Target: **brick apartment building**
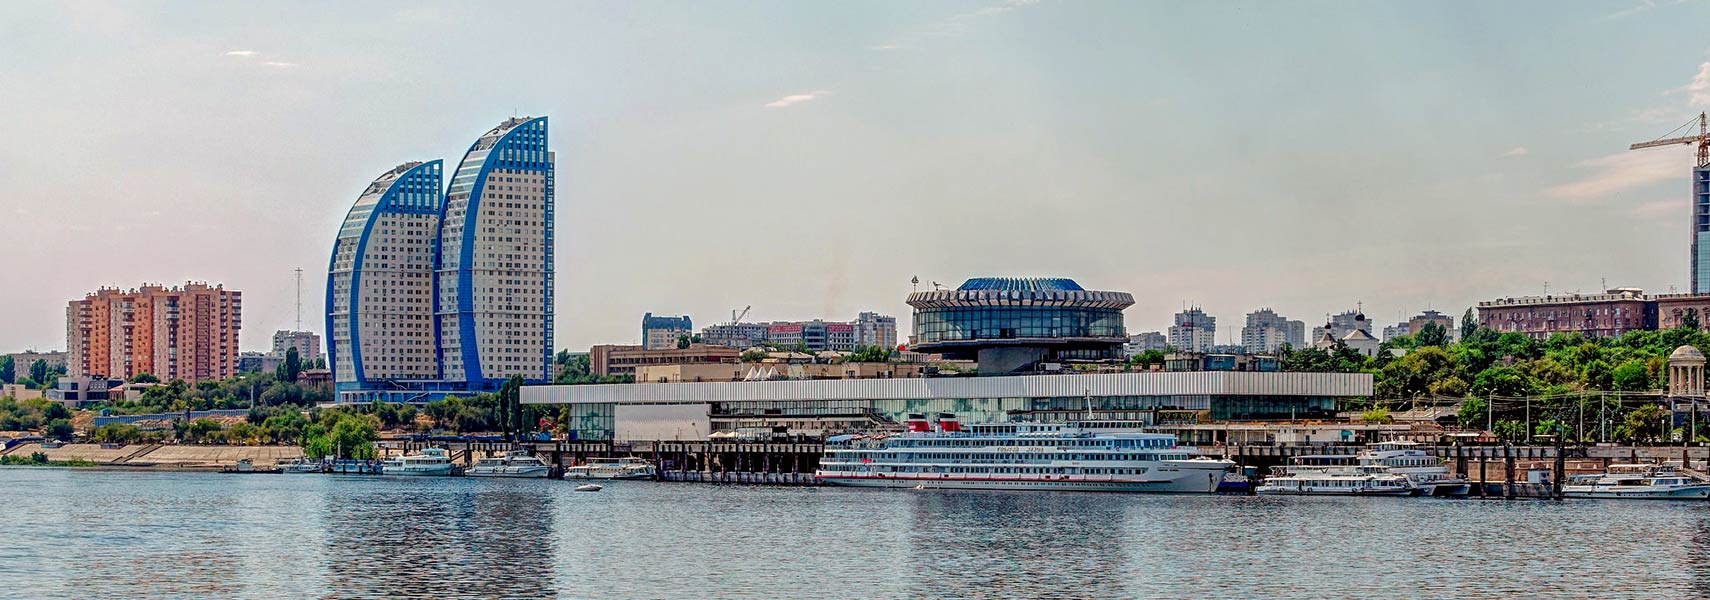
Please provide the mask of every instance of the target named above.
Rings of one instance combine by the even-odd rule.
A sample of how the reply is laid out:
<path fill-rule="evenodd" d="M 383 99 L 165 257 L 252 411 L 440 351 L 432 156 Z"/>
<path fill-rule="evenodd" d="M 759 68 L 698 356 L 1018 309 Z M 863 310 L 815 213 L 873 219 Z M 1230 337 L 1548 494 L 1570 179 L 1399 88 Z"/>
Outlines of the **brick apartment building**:
<path fill-rule="evenodd" d="M 178 289 L 149 284 L 132 290 L 102 289 L 69 303 L 67 311 L 67 371 L 70 376 L 102 376 L 125 379 L 140 373 L 151 373 L 162 380 L 181 379 L 191 382 L 230 378 L 238 372 L 241 317 L 241 293 L 201 283 L 189 283 Z"/>

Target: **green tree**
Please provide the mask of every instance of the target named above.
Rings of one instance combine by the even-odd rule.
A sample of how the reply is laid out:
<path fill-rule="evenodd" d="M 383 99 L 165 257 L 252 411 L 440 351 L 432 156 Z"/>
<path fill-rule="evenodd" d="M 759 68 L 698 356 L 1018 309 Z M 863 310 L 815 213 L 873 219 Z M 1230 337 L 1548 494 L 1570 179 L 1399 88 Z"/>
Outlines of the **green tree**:
<path fill-rule="evenodd" d="M 38 389 L 47 389 L 52 386 L 48 383 L 51 371 L 45 360 L 36 360 L 31 365 L 29 371 L 30 375 L 30 379 L 38 384 Z"/>
<path fill-rule="evenodd" d="M 741 353 L 738 360 L 745 363 L 750 362 L 760 362 L 766 359 L 768 355 L 765 351 L 758 349 L 748 349 Z"/>
<path fill-rule="evenodd" d="M 276 369 L 275 375 L 278 381 L 283 382 L 295 383 L 302 370 L 302 363 L 298 352 L 294 346 L 287 349 L 284 359 Z"/>
<path fill-rule="evenodd" d="M 1652 442 L 1661 442 L 1669 428 L 1667 411 L 1661 405 L 1648 403 L 1627 413 L 1616 433 L 1617 437 L 1628 441 L 1641 443 Z"/>
<path fill-rule="evenodd" d="M 16 378 L 16 366 L 13 358 L 8 355 L 0 355 L 0 383 L 12 384 L 17 383 Z"/>
<path fill-rule="evenodd" d="M 859 349 L 847 357 L 844 362 L 859 363 L 888 363 L 892 356 L 892 352 L 890 349 L 878 346 L 867 346 Z"/>
<path fill-rule="evenodd" d="M 1481 398 L 1469 397 L 1464 400 L 1457 411 L 1457 421 L 1460 427 L 1468 429 L 1483 429 L 1487 421 L 1489 406 L 1487 402 Z"/>
<path fill-rule="evenodd" d="M 1440 347 L 1448 344 L 1448 332 L 1441 324 L 1433 322 L 1427 322 L 1418 333 L 1413 334 L 1415 347 Z"/>
<path fill-rule="evenodd" d="M 691 340 L 689 335 L 683 334 L 685 335 L 679 335 L 676 345 L 677 349 L 685 349 L 689 348 L 691 344 Z"/>
<path fill-rule="evenodd" d="M 139 373 L 133 376 L 129 381 L 131 383 L 159 383 L 159 379 L 153 375 L 145 372 L 143 373 Z"/>
<path fill-rule="evenodd" d="M 1700 329 L 1699 316 L 1696 308 L 1687 308 L 1684 313 L 1681 323 L 1681 327 L 1695 331 Z"/>
<path fill-rule="evenodd" d="M 1651 389 L 1651 378 L 1645 364 L 1636 360 L 1629 360 L 1616 367 L 1612 374 L 1612 384 L 1615 391 L 1646 391 Z"/>
<path fill-rule="evenodd" d="M 110 423 L 94 429 L 91 433 L 91 438 L 94 442 L 101 443 L 129 444 L 140 440 L 142 436 L 140 429 L 134 425 L 127 423 Z"/>
<path fill-rule="evenodd" d="M 1465 310 L 1461 319 L 1460 330 L 1462 340 L 1466 340 L 1472 337 L 1474 333 L 1479 327 L 1473 308 L 1470 307 Z"/>
<path fill-rule="evenodd" d="M 1477 374 L 1473 382 L 1471 392 L 1481 396 L 1522 396 L 1529 395 L 1532 390 L 1532 384 L 1523 373 L 1513 367 L 1503 366 L 1489 368 Z"/>
<path fill-rule="evenodd" d="M 1368 424 L 1384 424 L 1391 423 L 1393 420 L 1387 408 L 1380 406 L 1375 406 L 1363 411 L 1361 418 L 1362 422 Z"/>
<path fill-rule="evenodd" d="M 73 427 L 68 419 L 61 418 L 49 421 L 43 428 L 43 436 L 49 438 L 64 441 L 68 441 L 73 437 L 74 433 Z"/>
<path fill-rule="evenodd" d="M 1524 438 L 1526 433 L 1524 425 L 1521 422 L 1509 420 L 1500 420 L 1494 424 L 1492 433 L 1499 439 L 1506 442 L 1517 442 Z"/>

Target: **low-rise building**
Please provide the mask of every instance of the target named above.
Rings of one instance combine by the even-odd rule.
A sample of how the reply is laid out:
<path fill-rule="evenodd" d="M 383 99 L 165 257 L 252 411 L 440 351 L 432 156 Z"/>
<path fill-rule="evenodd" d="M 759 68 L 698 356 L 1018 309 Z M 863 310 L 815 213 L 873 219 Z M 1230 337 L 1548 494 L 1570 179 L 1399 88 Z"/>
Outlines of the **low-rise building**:
<path fill-rule="evenodd" d="M 712 325 L 704 328 L 701 333 L 703 344 L 714 345 L 745 349 L 764 344 L 767 340 L 768 325 L 763 323 L 728 323 Z"/>
<path fill-rule="evenodd" d="M 1239 371 L 1272 372 L 1280 371 L 1280 361 L 1276 356 L 1252 354 L 1246 354 L 1179 352 L 1165 355 L 1164 371 L 1172 372 L 1217 371 Z"/>
<path fill-rule="evenodd" d="M 110 390 L 124 384 L 124 380 L 101 377 L 70 375 L 59 378 L 55 388 L 46 391 L 45 395 L 47 399 L 65 404 L 69 408 L 78 408 L 86 404 L 106 402 L 110 399 Z"/>
<path fill-rule="evenodd" d="M 43 397 L 44 395 L 42 390 L 31 389 L 21 384 L 16 384 L 0 383 L 0 398 L 11 398 L 18 401 L 37 399 Z"/>
<path fill-rule="evenodd" d="M 634 345 L 597 345 L 590 349 L 590 370 L 595 376 L 611 376 L 636 375 L 636 368 L 643 365 L 662 365 L 720 363 L 736 363 L 742 351 L 730 347 L 701 344 L 691 344 L 689 348 L 679 349 L 674 346 L 668 349 L 650 350 Z"/>
<path fill-rule="evenodd" d="M 1168 337 L 1162 332 L 1153 331 L 1130 335 L 1124 347 L 1125 354 L 1132 356 L 1149 351 L 1157 351 L 1162 352 L 1169 349 Z"/>
<path fill-rule="evenodd" d="M 868 379 L 921 377 L 938 372 L 938 365 L 905 363 L 812 363 L 766 361 L 745 363 L 711 363 L 652 365 L 639 365 L 635 369 L 637 383 L 726 382 L 796 379 Z M 972 368 L 971 363 L 966 363 L 967 368 Z"/>
<path fill-rule="evenodd" d="M 692 323 L 689 316 L 668 316 L 662 315 L 656 316 L 651 313 L 646 313 L 641 323 L 641 338 L 643 348 L 651 350 L 676 348 L 681 338 L 694 335 Z"/>
<path fill-rule="evenodd" d="M 776 433 L 811 435 L 899 428 L 909 413 L 954 413 L 967 424 L 1021 420 L 1127 420 L 1155 423 L 1162 412 L 1204 411 L 1198 422 L 1322 419 L 1333 417 L 1345 401 L 1372 395 L 1373 376 L 1368 373 L 1192 372 L 1138 372 L 974 377 L 917 377 L 823 380 L 531 386 L 522 388 L 522 404 L 568 406 L 568 425 L 578 440 L 614 439 L 620 434 L 633 439 L 671 439 L 694 430 L 703 434 L 763 428 Z"/>

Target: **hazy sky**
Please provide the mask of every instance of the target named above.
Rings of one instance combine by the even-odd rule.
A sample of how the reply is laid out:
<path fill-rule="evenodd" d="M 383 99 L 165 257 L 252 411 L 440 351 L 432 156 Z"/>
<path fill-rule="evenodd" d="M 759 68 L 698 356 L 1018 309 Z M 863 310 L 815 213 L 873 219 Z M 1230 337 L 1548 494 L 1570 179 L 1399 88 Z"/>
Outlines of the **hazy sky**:
<path fill-rule="evenodd" d="M 897 315 L 906 335 L 911 276 L 952 286 L 973 275 L 1071 276 L 1088 288 L 1131 291 L 1130 331 L 1161 329 L 1185 301 L 1205 306 L 1227 340 L 1248 311 L 1265 305 L 1310 324 L 1357 302 L 1384 324 L 1431 306 L 1456 315 L 1478 299 L 1619 285 L 1666 291 L 1687 281 L 1689 147 L 1627 152 L 1627 144 L 1659 137 L 1710 106 L 1710 3 L 1041 2 L 511 3 L 0 3 L 0 235 L 7 269 L 0 295 L 0 351 L 64 347 L 64 304 L 97 287 L 207 280 L 244 292 L 244 349 L 258 349 L 293 320 L 293 267 L 305 269 L 303 323 L 320 331 L 327 255 L 338 224 L 368 181 L 402 161 L 444 158 L 449 171 L 476 137 L 509 115 L 550 115 L 558 168 L 558 346 L 636 341 L 641 313 L 688 313 L 702 326 L 752 304 L 751 319 L 851 318 L 862 309 Z"/>

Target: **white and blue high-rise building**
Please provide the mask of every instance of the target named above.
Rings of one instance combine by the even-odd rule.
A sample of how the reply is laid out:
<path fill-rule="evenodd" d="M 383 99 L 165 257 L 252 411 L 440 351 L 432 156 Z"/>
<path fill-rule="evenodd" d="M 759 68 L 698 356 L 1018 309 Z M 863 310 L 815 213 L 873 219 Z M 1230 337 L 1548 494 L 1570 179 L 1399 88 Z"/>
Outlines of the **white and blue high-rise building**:
<path fill-rule="evenodd" d="M 380 176 L 361 194 L 340 228 L 329 267 L 326 303 L 330 361 L 340 402 L 423 401 L 461 392 L 493 391 L 513 375 L 532 383 L 552 380 L 554 157 L 548 147 L 547 118 L 508 118 L 472 144 L 442 193 L 441 161 L 406 163 Z"/>
<path fill-rule="evenodd" d="M 1692 175 L 1693 197 L 1693 236 L 1691 242 L 1691 288 L 1693 293 L 1698 294 L 1710 293 L 1710 165 L 1700 164 L 1694 168 Z"/>

